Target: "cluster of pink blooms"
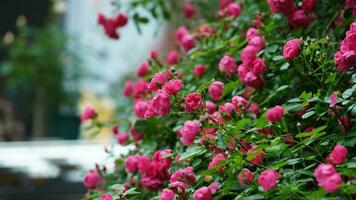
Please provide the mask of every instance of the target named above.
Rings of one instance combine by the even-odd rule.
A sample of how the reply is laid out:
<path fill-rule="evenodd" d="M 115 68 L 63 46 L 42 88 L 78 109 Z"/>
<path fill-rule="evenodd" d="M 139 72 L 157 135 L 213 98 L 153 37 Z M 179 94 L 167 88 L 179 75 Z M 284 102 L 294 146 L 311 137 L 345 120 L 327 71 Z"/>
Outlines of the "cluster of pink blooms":
<path fill-rule="evenodd" d="M 257 57 L 257 53 L 261 51 L 264 48 L 265 42 L 264 38 L 260 35 L 257 29 L 253 28 L 249 28 L 246 34 L 246 39 L 248 40 L 248 44 L 242 51 L 240 55 L 240 60 L 241 58 L 242 64 L 238 68 L 238 74 L 240 81 L 249 87 L 252 87 L 257 89 L 263 86 L 264 82 L 262 75 L 266 70 L 266 64 L 262 58 Z"/>
<path fill-rule="evenodd" d="M 98 184 L 101 180 L 100 176 L 97 171 L 91 170 L 84 176 L 83 180 L 84 186 L 89 189 L 95 189 L 98 185 Z"/>
<path fill-rule="evenodd" d="M 221 0 L 220 3 L 218 13 L 218 15 L 224 16 L 230 18 L 234 18 L 238 17 L 241 13 L 241 9 L 239 5 L 233 2 L 235 1 L 231 0 Z"/>
<path fill-rule="evenodd" d="M 114 39 L 118 39 L 119 38 L 119 34 L 117 31 L 117 29 L 126 25 L 128 21 L 128 20 L 127 16 L 123 13 L 119 13 L 115 16 L 110 18 L 105 17 L 105 15 L 101 13 L 99 13 L 98 16 L 98 24 L 102 26 L 106 35 L 110 38 Z"/>
<path fill-rule="evenodd" d="M 82 112 L 80 116 L 80 120 L 83 121 L 87 121 L 91 119 L 94 119 L 97 115 L 97 113 L 95 109 L 91 107 L 87 106 Z"/>
<path fill-rule="evenodd" d="M 151 191 L 155 191 L 159 190 L 162 186 L 164 181 L 169 180 L 170 176 L 168 171 L 171 167 L 172 159 L 170 158 L 166 158 L 165 156 L 173 152 L 169 149 L 164 150 L 159 150 L 153 153 L 152 159 L 144 155 L 133 155 L 129 156 L 125 162 L 125 168 L 127 173 L 134 173 L 138 171 L 141 175 L 140 184 L 145 188 Z"/>
<path fill-rule="evenodd" d="M 334 148 L 327 158 L 328 164 L 324 164 L 324 163 L 320 164 L 314 171 L 314 175 L 320 187 L 324 188 L 327 192 L 335 192 L 338 190 L 339 186 L 343 182 L 342 178 L 335 168 L 334 165 L 340 164 L 344 162 L 346 160 L 347 156 L 347 148 L 339 144 L 334 147 Z"/>
<path fill-rule="evenodd" d="M 340 51 L 337 51 L 334 57 L 335 60 L 338 66 L 338 70 L 342 72 L 355 69 L 356 67 L 356 22 L 355 22 L 350 25 L 350 29 L 346 32 L 346 36 L 344 40 L 342 41 Z"/>
<path fill-rule="evenodd" d="M 186 27 L 182 26 L 177 29 L 175 35 L 176 33 L 176 38 L 182 46 L 185 51 L 187 52 L 191 49 L 195 47 L 195 43 L 194 38 L 189 32 Z"/>
<path fill-rule="evenodd" d="M 302 8 L 300 8 L 296 7 L 294 0 L 268 0 L 271 10 L 274 13 L 281 13 L 287 16 L 287 18 L 290 24 L 295 28 L 302 28 L 308 26 L 311 22 L 315 14 L 312 12 L 314 6 L 317 2 L 317 0 L 303 0 L 302 4 Z M 312 15 L 309 17 L 306 15 L 308 14 Z"/>

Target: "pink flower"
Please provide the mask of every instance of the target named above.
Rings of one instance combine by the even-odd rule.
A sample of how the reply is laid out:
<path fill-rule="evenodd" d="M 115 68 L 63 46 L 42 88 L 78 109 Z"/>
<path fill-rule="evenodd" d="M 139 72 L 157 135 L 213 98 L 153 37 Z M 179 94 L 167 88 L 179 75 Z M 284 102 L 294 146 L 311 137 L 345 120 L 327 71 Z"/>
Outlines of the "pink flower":
<path fill-rule="evenodd" d="M 306 12 L 311 12 L 313 7 L 317 2 L 317 0 L 303 0 L 302 5 L 303 10 Z"/>
<path fill-rule="evenodd" d="M 175 195 L 173 191 L 169 189 L 163 189 L 163 190 L 160 196 L 160 200 L 174 200 L 174 195 Z"/>
<path fill-rule="evenodd" d="M 254 156 L 250 161 L 251 164 L 254 165 L 262 163 L 264 158 L 265 153 L 264 152 L 262 149 L 256 149 L 257 147 L 257 145 L 252 145 L 252 147 L 247 151 L 247 155 L 253 154 Z"/>
<path fill-rule="evenodd" d="M 218 81 L 214 81 L 209 88 L 208 91 L 210 95 L 213 100 L 217 101 L 221 100 L 223 91 L 224 83 Z"/>
<path fill-rule="evenodd" d="M 340 164 L 344 162 L 346 160 L 348 151 L 347 148 L 342 145 L 338 144 L 337 144 L 327 158 L 327 161 L 332 164 Z"/>
<path fill-rule="evenodd" d="M 247 64 L 250 63 L 256 59 L 256 54 L 257 54 L 259 50 L 254 46 L 249 45 L 245 47 L 242 51 L 240 55 L 240 58 L 242 62 Z"/>
<path fill-rule="evenodd" d="M 134 111 L 137 117 L 140 118 L 144 118 L 146 110 L 147 110 L 147 103 L 142 100 L 137 100 L 136 102 L 135 100 L 134 107 Z"/>
<path fill-rule="evenodd" d="M 235 3 L 231 3 L 227 6 L 226 11 L 226 15 L 230 17 L 238 17 L 241 13 L 241 9 L 239 5 Z"/>
<path fill-rule="evenodd" d="M 182 81 L 178 79 L 173 79 L 169 81 L 164 84 L 163 88 L 167 93 L 171 95 L 175 95 L 181 90 L 183 86 L 182 85 Z"/>
<path fill-rule="evenodd" d="M 256 74 L 261 74 L 266 71 L 266 66 L 264 60 L 261 58 L 256 58 L 252 63 L 252 71 Z"/>
<path fill-rule="evenodd" d="M 151 99 L 146 105 L 146 109 L 144 114 L 144 118 L 152 118 L 158 116 L 158 113 L 157 115 L 156 110 L 154 106 L 153 107 L 153 102 Z"/>
<path fill-rule="evenodd" d="M 140 182 L 143 187 L 149 190 L 155 192 L 153 191 L 157 191 L 162 187 L 163 183 L 162 181 L 157 178 L 153 177 L 142 177 Z"/>
<path fill-rule="evenodd" d="M 264 48 L 265 42 L 264 38 L 261 36 L 257 36 L 253 37 L 250 41 L 249 39 L 248 46 L 252 46 L 256 48 L 255 49 L 256 53 L 260 51 Z"/>
<path fill-rule="evenodd" d="M 178 196 L 182 198 L 183 199 L 188 199 L 187 189 L 185 184 L 181 182 L 177 181 L 173 182 L 172 181 L 169 185 L 169 186 L 177 195 Z"/>
<path fill-rule="evenodd" d="M 159 72 L 154 74 L 152 79 L 151 80 L 149 87 L 152 90 L 157 90 L 162 87 L 167 80 L 167 78 L 165 74 L 161 72 Z"/>
<path fill-rule="evenodd" d="M 219 184 L 217 183 L 213 183 L 209 186 L 210 187 L 204 186 L 195 191 L 193 195 L 193 199 L 196 200 L 211 200 L 212 198 L 213 193 L 215 193 L 219 187 Z"/>
<path fill-rule="evenodd" d="M 150 52 L 150 58 L 154 60 L 157 60 L 158 56 L 158 55 L 157 51 L 153 50 Z"/>
<path fill-rule="evenodd" d="M 133 126 L 130 130 L 131 134 L 133 138 L 134 142 L 137 142 L 141 140 L 142 138 L 142 134 L 136 131 L 136 130 Z"/>
<path fill-rule="evenodd" d="M 339 186 L 342 182 L 342 179 L 338 172 L 336 170 L 334 166 L 329 164 L 321 164 L 315 169 L 314 173 L 314 177 L 315 177 L 317 181 L 319 186 L 324 188 L 327 192 L 335 192 L 337 191 Z"/>
<path fill-rule="evenodd" d="M 209 169 L 213 168 L 218 167 L 219 164 L 226 159 L 225 155 L 222 153 L 218 153 L 220 154 L 215 154 L 210 162 L 208 166 L 208 170 Z M 223 166 L 219 166 L 219 168 L 221 167 Z"/>
<path fill-rule="evenodd" d="M 205 103 L 207 113 L 211 114 L 215 112 L 216 109 L 216 105 L 214 103 L 210 101 L 206 101 L 206 105 Z"/>
<path fill-rule="evenodd" d="M 129 140 L 129 136 L 128 133 L 122 132 L 120 134 L 119 132 L 116 136 L 117 140 L 119 144 L 123 145 L 127 144 L 128 140 Z"/>
<path fill-rule="evenodd" d="M 169 94 L 164 90 L 158 90 L 154 97 L 153 97 L 152 101 L 152 105 L 155 112 L 157 114 L 161 116 L 164 116 L 168 114 L 170 110 L 171 107 L 171 103 Z"/>
<path fill-rule="evenodd" d="M 307 27 L 311 22 L 311 20 L 305 15 L 304 10 L 300 9 L 301 10 L 295 10 L 292 14 L 288 16 L 288 19 L 291 25 L 295 28 L 300 28 Z"/>
<path fill-rule="evenodd" d="M 225 56 L 220 60 L 219 65 L 219 70 L 223 72 L 225 72 L 226 76 L 231 76 L 231 74 L 236 73 L 237 67 L 235 59 L 229 56 Z"/>
<path fill-rule="evenodd" d="M 220 0 L 219 7 L 220 10 L 224 10 L 227 6 L 233 2 L 233 0 Z"/>
<path fill-rule="evenodd" d="M 246 99 L 240 96 L 234 96 L 232 99 L 232 103 L 235 107 L 235 109 L 238 114 L 242 114 L 242 109 L 246 109 L 248 107 L 248 103 Z"/>
<path fill-rule="evenodd" d="M 127 173 L 131 173 L 137 171 L 138 169 L 138 163 L 140 159 L 140 156 L 134 155 L 130 155 L 125 162 L 125 169 Z"/>
<path fill-rule="evenodd" d="M 105 34 L 110 38 L 113 39 L 118 39 L 119 37 L 119 35 L 117 31 L 116 32 L 117 27 L 117 23 L 115 19 L 112 19 L 110 18 L 105 21 L 107 22 L 103 24 Z"/>
<path fill-rule="evenodd" d="M 273 189 L 275 186 L 276 188 L 276 181 L 280 179 L 280 176 L 278 172 L 274 170 L 270 169 L 266 169 L 268 170 L 263 171 L 258 178 L 258 184 L 262 186 L 265 191 Z"/>
<path fill-rule="evenodd" d="M 206 69 L 205 65 L 203 64 L 199 64 L 195 66 L 193 72 L 194 76 L 198 77 L 205 73 Z"/>
<path fill-rule="evenodd" d="M 178 41 L 182 41 L 182 40 L 185 35 L 189 35 L 189 33 L 188 29 L 184 26 L 181 26 L 176 30 L 175 35 Z"/>
<path fill-rule="evenodd" d="M 233 111 L 235 111 L 235 106 L 231 103 L 228 102 L 220 106 L 219 107 L 219 112 L 226 115 L 230 120 L 231 118 L 231 114 L 232 116 Z"/>
<path fill-rule="evenodd" d="M 215 124 L 224 125 L 224 119 L 220 112 L 217 111 L 213 113 L 208 115 L 209 117 L 209 121 L 207 121 L 211 124 Z"/>
<path fill-rule="evenodd" d="M 301 40 L 299 39 L 291 39 L 293 40 L 289 40 L 284 46 L 283 54 L 284 58 L 288 59 L 289 60 L 293 59 L 299 55 L 300 53 L 301 44 Z"/>
<path fill-rule="evenodd" d="M 260 36 L 259 31 L 255 28 L 249 28 L 246 33 L 246 39 L 249 41 L 253 38 L 257 36 Z"/>
<path fill-rule="evenodd" d="M 171 51 L 168 55 L 167 57 L 167 61 L 166 61 L 168 65 L 172 65 L 177 64 L 180 58 L 180 57 L 179 53 L 175 51 Z"/>
<path fill-rule="evenodd" d="M 202 98 L 200 94 L 196 92 L 195 92 L 188 94 L 185 98 L 185 108 L 186 112 L 193 112 L 198 109 L 202 107 Z"/>
<path fill-rule="evenodd" d="M 139 156 L 137 157 L 139 158 L 137 163 L 137 167 L 141 175 L 149 174 L 152 170 L 151 169 L 151 163 L 150 159 L 146 156 L 144 155 Z"/>
<path fill-rule="evenodd" d="M 196 137 L 200 130 L 200 126 L 198 122 L 197 121 L 193 121 L 189 120 L 185 122 L 183 127 L 178 131 L 178 134 L 180 137 L 181 142 L 185 145 L 189 146 L 193 144 L 194 142 L 195 137 Z"/>
<path fill-rule="evenodd" d="M 191 34 L 187 34 L 185 35 L 184 35 L 181 41 L 182 47 L 183 45 L 183 49 L 187 52 L 191 49 L 195 47 L 195 42 L 193 36 L 189 35 Z"/>
<path fill-rule="evenodd" d="M 190 19 L 193 18 L 196 13 L 196 11 L 195 6 L 190 2 L 188 2 L 184 4 L 184 16 Z"/>
<path fill-rule="evenodd" d="M 96 110 L 91 107 L 87 106 L 81 114 L 80 117 L 81 121 L 85 121 L 95 118 L 97 115 Z"/>
<path fill-rule="evenodd" d="M 126 14 L 122 13 L 118 13 L 117 17 L 116 15 L 115 23 L 117 27 L 122 27 L 126 25 L 128 21 L 128 16 L 127 18 Z"/>
<path fill-rule="evenodd" d="M 287 15 L 293 11 L 295 9 L 294 0 L 268 0 L 268 2 L 270 6 L 272 12 L 275 13 L 283 13 Z"/>
<path fill-rule="evenodd" d="M 356 22 L 355 22 L 350 25 L 350 29 L 346 33 L 346 38 L 342 41 L 340 51 L 336 52 L 334 58 L 338 66 L 338 70 L 342 72 L 349 70 L 351 67 L 355 68 L 356 64 Z M 356 5 L 354 9 L 356 10 Z"/>
<path fill-rule="evenodd" d="M 253 181 L 254 176 L 249 169 L 245 168 L 238 174 L 238 179 L 239 183 L 243 184 L 247 184 Z"/>
<path fill-rule="evenodd" d="M 99 181 L 100 181 L 100 179 L 99 175 L 96 171 L 90 170 L 84 177 L 83 181 L 84 185 L 87 189 L 94 189 Z"/>
<path fill-rule="evenodd" d="M 266 112 L 266 116 L 265 116 L 268 121 L 273 122 L 279 121 L 284 115 L 285 111 L 284 111 L 283 107 L 282 107 L 278 105 L 273 108 L 267 110 Z"/>
<path fill-rule="evenodd" d="M 255 102 L 251 102 L 248 108 L 248 112 L 255 114 L 257 116 L 259 114 L 260 110 L 260 106 L 256 103 Z"/>
<path fill-rule="evenodd" d="M 250 72 L 247 72 L 245 76 L 243 78 L 242 82 L 249 87 L 254 87 L 252 88 L 258 89 L 262 87 L 264 83 L 264 81 L 261 75 L 256 74 L 252 71 L 248 71 Z"/>
<path fill-rule="evenodd" d="M 101 195 L 100 200 L 114 200 L 111 194 L 108 193 L 106 194 Z"/>
<path fill-rule="evenodd" d="M 148 62 L 149 61 L 145 61 L 142 63 L 141 64 L 137 70 L 136 74 L 138 75 L 136 76 L 143 77 L 147 74 L 150 69 L 150 66 Z"/>
<path fill-rule="evenodd" d="M 196 178 L 193 171 L 193 168 L 189 166 L 184 169 L 180 169 L 175 172 L 171 175 L 170 182 L 174 182 L 177 181 L 182 182 L 188 185 L 191 185 L 195 183 L 196 182 Z"/>
<path fill-rule="evenodd" d="M 329 108 L 330 106 L 330 108 L 334 107 L 337 103 L 337 93 L 335 92 L 334 91 L 330 97 L 329 96 L 330 102 Z"/>
<path fill-rule="evenodd" d="M 120 126 L 116 125 L 111 128 L 113 129 L 111 129 L 114 134 L 118 134 L 119 132 L 119 127 Z"/>
<path fill-rule="evenodd" d="M 143 80 L 139 80 L 135 85 L 134 87 L 133 94 L 134 98 L 138 98 L 146 95 L 148 91 L 148 83 Z"/>

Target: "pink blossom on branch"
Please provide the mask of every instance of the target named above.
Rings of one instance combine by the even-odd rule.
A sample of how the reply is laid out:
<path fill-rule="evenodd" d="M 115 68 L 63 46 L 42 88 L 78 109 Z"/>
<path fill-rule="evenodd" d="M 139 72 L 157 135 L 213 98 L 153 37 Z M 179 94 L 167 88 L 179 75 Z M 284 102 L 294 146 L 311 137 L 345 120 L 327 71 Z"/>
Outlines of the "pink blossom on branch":
<path fill-rule="evenodd" d="M 258 178 L 258 183 L 261 187 L 262 185 L 263 190 L 266 191 L 270 190 L 276 187 L 277 182 L 280 178 L 280 176 L 278 172 L 274 170 L 270 169 L 266 169 L 268 170 L 263 171 Z"/>

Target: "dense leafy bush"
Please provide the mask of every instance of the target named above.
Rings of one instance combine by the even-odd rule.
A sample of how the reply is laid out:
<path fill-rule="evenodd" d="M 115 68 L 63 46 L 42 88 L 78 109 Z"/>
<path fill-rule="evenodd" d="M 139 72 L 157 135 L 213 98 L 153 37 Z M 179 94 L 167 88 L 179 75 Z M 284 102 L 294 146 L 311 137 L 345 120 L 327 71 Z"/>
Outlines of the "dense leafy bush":
<path fill-rule="evenodd" d="M 134 119 L 125 115 L 118 126 L 112 128 L 120 144 L 134 143 L 136 147 L 128 156 L 117 158 L 115 171 L 111 174 L 99 166 L 84 177 L 84 184 L 90 189 L 84 199 L 192 199 L 196 200 L 215 199 L 356 199 L 356 178 L 356 130 L 352 125 L 356 115 L 355 91 L 356 87 L 356 23 L 352 22 L 355 9 L 355 1 L 303 0 L 254 0 L 234 2 L 230 0 L 210 1 L 199 0 L 185 3 L 182 12 L 186 19 L 182 20 L 185 24 L 177 29 L 176 34 L 180 47 L 168 54 L 166 62 L 158 61 L 156 52 L 152 51 L 150 58 L 139 67 L 137 73 L 139 80 L 125 82 L 124 95 L 133 98 Z M 143 8 L 151 12 L 153 17 L 160 18 L 160 12 L 164 17 L 174 20 L 174 12 L 170 12 L 170 1 L 155 0 L 151 1 L 131 1 L 129 14 L 138 26 L 148 20 L 139 12 Z M 110 18 L 100 15 L 99 22 L 114 40 L 119 17 Z M 95 109 L 88 108 L 82 115 L 82 120 L 89 120 L 93 129 L 106 124 L 97 120 Z M 212 6 L 215 10 L 206 12 Z"/>

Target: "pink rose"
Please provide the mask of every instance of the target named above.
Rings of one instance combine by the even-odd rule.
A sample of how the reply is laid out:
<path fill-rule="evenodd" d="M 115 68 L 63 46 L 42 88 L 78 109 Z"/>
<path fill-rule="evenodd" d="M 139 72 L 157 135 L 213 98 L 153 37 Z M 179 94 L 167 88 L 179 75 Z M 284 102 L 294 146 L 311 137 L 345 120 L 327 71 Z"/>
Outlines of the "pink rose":
<path fill-rule="evenodd" d="M 253 37 L 250 41 L 249 39 L 248 46 L 252 46 L 256 48 L 255 49 L 256 53 L 260 51 L 264 48 L 265 42 L 264 38 L 261 36 L 257 36 Z"/>
<path fill-rule="evenodd" d="M 324 188 L 327 192 L 335 192 L 337 191 L 340 184 L 342 184 L 342 179 L 338 172 L 336 170 L 334 166 L 329 164 L 321 164 L 315 169 L 314 173 L 314 177 L 315 177 L 317 181 L 319 186 Z"/>
<path fill-rule="evenodd" d="M 154 60 L 157 60 L 158 56 L 158 55 L 157 51 L 153 50 L 150 52 L 150 58 Z"/>
<path fill-rule="evenodd" d="M 152 118 L 158 116 L 158 113 L 157 115 L 156 110 L 153 104 L 153 102 L 151 99 L 146 105 L 146 109 L 144 114 L 144 118 Z"/>
<path fill-rule="evenodd" d="M 141 175 L 145 175 L 150 173 L 151 171 L 152 173 L 151 167 L 152 169 L 151 165 L 151 162 L 149 158 L 146 156 L 142 155 L 137 158 L 139 158 L 137 163 L 137 167 Z"/>
<path fill-rule="evenodd" d="M 206 105 L 205 103 L 207 113 L 211 114 L 215 112 L 216 109 L 216 105 L 214 103 L 210 101 L 206 101 Z"/>
<path fill-rule="evenodd" d="M 195 66 L 193 72 L 194 76 L 198 77 L 205 73 L 206 69 L 205 65 L 203 64 L 199 64 Z"/>
<path fill-rule="evenodd" d="M 313 7 L 317 2 L 317 0 L 303 0 L 302 5 L 303 10 L 306 12 L 311 12 Z"/>
<path fill-rule="evenodd" d="M 167 57 L 167 61 L 166 61 L 168 65 L 172 65 L 177 64 L 180 58 L 180 57 L 179 53 L 175 51 L 171 51 L 168 55 Z"/>
<path fill-rule="evenodd" d="M 213 100 L 217 101 L 221 100 L 223 91 L 224 83 L 218 81 L 214 81 L 210 86 L 208 90 L 208 91 L 210 95 Z"/>
<path fill-rule="evenodd" d="M 129 136 L 128 133 L 122 132 L 118 133 L 116 136 L 117 140 L 120 145 L 124 145 L 127 144 L 128 140 L 129 140 Z"/>
<path fill-rule="evenodd" d="M 161 116 L 165 116 L 166 115 L 170 112 L 171 104 L 170 97 L 168 93 L 164 90 L 158 90 L 154 97 L 153 97 L 152 101 L 152 105 L 155 112 L 157 114 Z"/>
<path fill-rule="evenodd" d="M 188 2 L 184 4 L 184 16 L 188 18 L 189 19 L 193 18 L 196 13 L 196 11 L 195 6 L 190 2 Z"/>
<path fill-rule="evenodd" d="M 249 41 L 253 38 L 257 36 L 260 36 L 259 31 L 255 28 L 249 28 L 246 33 L 246 39 Z"/>
<path fill-rule="evenodd" d="M 217 111 L 213 113 L 208 115 L 209 117 L 208 123 L 209 122 L 211 124 L 215 124 L 224 125 L 224 119 L 220 112 Z"/>
<path fill-rule="evenodd" d="M 287 42 L 284 46 L 283 54 L 284 58 L 288 59 L 289 60 L 293 59 L 299 55 L 300 53 L 301 44 L 301 40 L 299 39 L 294 39 L 287 41 Z"/>
<path fill-rule="evenodd" d="M 262 87 L 264 83 L 264 81 L 261 75 L 256 74 L 252 71 L 250 71 L 246 73 L 245 78 L 244 76 L 242 82 L 249 87 L 254 87 L 252 88 L 258 89 Z"/>
<path fill-rule="evenodd" d="M 187 52 L 191 49 L 195 47 L 195 42 L 193 36 L 189 35 L 191 34 L 187 34 L 185 35 L 184 35 L 181 41 L 182 47 L 183 45 L 183 49 Z"/>
<path fill-rule="evenodd" d="M 198 122 L 197 121 L 193 121 L 189 120 L 185 122 L 183 126 L 178 132 L 178 134 L 180 137 L 181 142 L 185 145 L 189 146 L 193 144 L 195 138 L 199 132 L 200 130 L 200 126 Z"/>
<path fill-rule="evenodd" d="M 100 179 L 99 175 L 96 171 L 90 170 L 84 177 L 83 181 L 84 185 L 87 189 L 94 189 L 99 181 L 100 181 Z"/>
<path fill-rule="evenodd" d="M 311 22 L 311 20 L 305 15 L 304 10 L 300 9 L 301 10 L 295 10 L 292 14 L 288 16 L 288 19 L 291 25 L 295 28 L 300 28 L 307 27 Z"/>
<path fill-rule="evenodd" d="M 117 39 L 119 38 L 119 34 L 116 30 L 117 28 L 117 24 L 115 19 L 112 19 L 110 18 L 105 21 L 107 22 L 103 24 L 105 34 L 110 38 L 113 39 Z"/>
<path fill-rule="evenodd" d="M 142 63 L 141 64 L 137 70 L 136 74 L 138 75 L 136 76 L 143 77 L 147 74 L 150 69 L 150 66 L 148 62 L 149 61 L 145 61 Z"/>
<path fill-rule="evenodd" d="M 273 108 L 267 110 L 266 112 L 266 116 L 265 116 L 268 121 L 270 122 L 274 122 L 278 121 L 283 117 L 285 112 L 283 108 L 284 107 L 282 107 L 278 105 Z"/>
<path fill-rule="evenodd" d="M 169 185 L 170 189 L 172 189 L 177 195 L 178 196 L 182 198 L 183 199 L 188 199 L 187 189 L 185 184 L 181 182 L 177 181 L 173 182 L 172 181 Z"/>
<path fill-rule="evenodd" d="M 189 33 L 188 29 L 184 26 L 181 26 L 176 30 L 175 35 L 178 41 L 182 41 L 182 40 L 185 35 L 189 35 Z"/>
<path fill-rule="evenodd" d="M 116 17 L 115 22 L 117 27 L 122 27 L 126 25 L 128 21 L 128 16 L 127 18 L 126 14 L 122 13 L 118 13 L 118 15 Z"/>
<path fill-rule="evenodd" d="M 238 174 L 238 179 L 239 183 L 243 184 L 247 184 L 253 181 L 254 176 L 249 169 L 245 168 Z"/>
<path fill-rule="evenodd" d="M 157 90 L 162 87 L 167 80 L 167 78 L 165 74 L 161 72 L 159 72 L 154 74 L 152 79 L 151 80 L 149 87 L 152 90 Z"/>
<path fill-rule="evenodd" d="M 240 96 L 234 96 L 232 99 L 232 103 L 235 107 L 235 109 L 238 114 L 242 114 L 242 110 L 246 109 L 248 107 L 248 103 L 246 99 Z"/>
<path fill-rule="evenodd" d="M 162 187 L 163 183 L 162 181 L 157 178 L 153 177 L 142 177 L 140 182 L 143 187 L 153 192 L 157 191 Z"/>
<path fill-rule="evenodd" d="M 235 106 L 231 103 L 228 102 L 220 106 L 219 107 L 219 112 L 221 112 L 221 113 L 226 115 L 231 118 L 231 116 L 233 112 L 234 110 L 235 112 Z"/>
<path fill-rule="evenodd" d="M 226 159 L 225 155 L 222 153 L 217 153 L 219 154 L 215 154 L 210 162 L 208 166 L 208 170 L 209 169 L 213 168 L 218 167 L 219 164 Z M 220 169 L 223 166 L 219 166 Z"/>
<path fill-rule="evenodd" d="M 337 144 L 327 158 L 327 161 L 332 164 L 340 164 L 344 162 L 346 160 L 348 151 L 347 148 L 342 145 L 338 144 Z"/>
<path fill-rule="evenodd" d="M 213 183 L 208 187 L 204 186 L 200 188 L 193 193 L 193 199 L 196 200 L 211 200 L 212 198 L 213 193 L 215 193 L 219 187 L 220 187 L 218 183 Z"/>
<path fill-rule="evenodd" d="M 266 66 L 264 60 L 261 58 L 256 58 L 252 63 L 252 71 L 256 74 L 261 74 L 265 72 L 266 70 Z"/>
<path fill-rule="evenodd" d="M 173 191 L 169 189 L 163 189 L 162 194 L 161 192 L 160 199 L 158 200 L 174 200 L 174 195 L 175 195 Z"/>
<path fill-rule="evenodd" d="M 185 98 L 185 108 L 186 112 L 193 112 L 198 109 L 202 107 L 202 98 L 200 94 L 196 92 L 195 92 L 188 94 Z"/>
<path fill-rule="evenodd" d="M 278 172 L 274 170 L 270 169 L 266 169 L 268 170 L 263 171 L 258 178 L 258 184 L 263 187 L 264 191 L 270 190 L 276 187 L 276 181 L 280 179 L 280 176 Z"/>
<path fill-rule="evenodd" d="M 178 79 L 173 79 L 169 81 L 164 84 L 163 88 L 167 93 L 171 95 L 176 95 L 180 90 L 181 92 L 182 86 L 183 88 L 182 84 L 182 81 Z"/>
<path fill-rule="evenodd" d="M 125 169 L 127 173 L 131 173 L 137 171 L 138 169 L 138 163 L 140 159 L 140 156 L 135 155 L 132 155 L 128 156 L 128 157 L 125 162 Z"/>
<path fill-rule="evenodd" d="M 101 195 L 100 200 L 114 200 L 111 194 L 108 193 L 106 194 Z"/>
<path fill-rule="evenodd" d="M 193 171 L 193 168 L 189 166 L 184 169 L 180 169 L 175 172 L 171 175 L 170 182 L 174 182 L 177 181 L 182 182 L 188 185 L 192 185 L 196 182 L 196 178 Z"/>
<path fill-rule="evenodd" d="M 135 100 L 134 107 L 134 111 L 137 117 L 140 118 L 144 118 L 146 110 L 147 110 L 147 103 L 142 100 L 137 100 L 136 102 Z"/>
<path fill-rule="evenodd" d="M 91 107 L 87 106 L 81 114 L 80 117 L 81 121 L 85 121 L 95 118 L 97 115 L 96 110 Z"/>
<path fill-rule="evenodd" d="M 231 76 L 231 74 L 236 73 L 237 67 L 235 59 L 229 56 L 225 56 L 220 60 L 219 65 L 219 70 L 223 72 L 225 72 L 226 76 Z"/>
<path fill-rule="evenodd" d="M 143 80 L 139 80 L 135 85 L 134 87 L 133 94 L 134 98 L 137 98 L 142 97 L 146 95 L 148 91 L 148 88 L 149 84 Z"/>
<path fill-rule="evenodd" d="M 272 12 L 275 13 L 283 13 L 287 15 L 293 11 L 295 9 L 294 0 L 268 0 L 268 2 L 270 6 Z"/>
<path fill-rule="evenodd" d="M 227 6 L 233 2 L 233 0 L 220 0 L 219 7 L 220 10 L 224 10 Z"/>
<path fill-rule="evenodd" d="M 256 59 L 256 54 L 257 54 L 259 50 L 254 46 L 249 45 L 245 47 L 242 51 L 240 55 L 240 58 L 242 62 L 247 64 L 250 63 Z"/>
<path fill-rule="evenodd" d="M 227 6 L 226 11 L 226 16 L 231 17 L 238 17 L 241 13 L 241 9 L 239 5 L 235 3 L 231 3 Z"/>

